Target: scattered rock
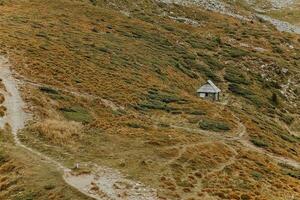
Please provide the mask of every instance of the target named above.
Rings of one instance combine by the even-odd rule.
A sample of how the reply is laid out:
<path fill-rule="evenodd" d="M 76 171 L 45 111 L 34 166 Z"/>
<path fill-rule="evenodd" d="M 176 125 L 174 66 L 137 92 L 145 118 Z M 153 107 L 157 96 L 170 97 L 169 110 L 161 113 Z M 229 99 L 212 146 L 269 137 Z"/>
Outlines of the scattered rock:
<path fill-rule="evenodd" d="M 264 20 L 269 22 L 275 26 L 278 30 L 284 32 L 295 33 L 300 34 L 300 27 L 295 25 L 293 25 L 287 22 L 282 21 L 277 19 L 272 18 L 268 16 L 260 14 L 257 14 L 257 18 L 258 17 Z"/>

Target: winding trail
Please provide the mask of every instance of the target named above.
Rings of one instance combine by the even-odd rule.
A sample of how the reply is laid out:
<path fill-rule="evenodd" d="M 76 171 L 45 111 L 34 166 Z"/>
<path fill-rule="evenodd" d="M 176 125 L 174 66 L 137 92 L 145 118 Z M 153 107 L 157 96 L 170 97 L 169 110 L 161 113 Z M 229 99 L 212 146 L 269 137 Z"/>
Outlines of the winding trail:
<path fill-rule="evenodd" d="M 28 116 L 24 111 L 25 104 L 22 99 L 18 89 L 17 84 L 10 70 L 10 64 L 7 58 L 3 56 L 0 56 L 0 77 L 5 88 L 0 88 L 0 92 L 4 94 L 5 98 L 3 105 L 7 108 L 6 115 L 2 118 L 0 118 L 0 127 L 4 127 L 6 123 L 10 125 L 12 134 L 13 134 L 16 145 L 25 149 L 35 155 L 39 157 L 44 161 L 55 166 L 58 170 L 63 172 L 63 178 L 65 182 L 87 196 L 99 200 L 120 200 L 124 199 L 131 200 L 154 200 L 158 199 L 156 191 L 147 187 L 141 183 L 129 180 L 116 170 L 95 165 L 89 166 L 91 170 L 91 173 L 78 175 L 70 169 L 66 168 L 62 164 L 51 158 L 21 143 L 18 137 L 18 131 L 24 128 Z M 234 154 L 234 156 L 224 163 L 209 172 L 205 175 L 206 177 L 214 173 L 221 172 L 228 166 L 234 163 L 238 154 L 234 148 L 226 144 L 226 141 L 237 141 L 245 147 L 251 150 L 267 156 L 279 163 L 283 163 L 291 166 L 297 169 L 300 169 L 300 163 L 291 159 L 275 155 L 267 151 L 252 144 L 248 139 L 247 131 L 245 126 L 238 117 L 235 116 L 238 126 L 235 136 L 229 136 L 225 137 L 209 131 L 204 131 L 199 129 L 195 129 L 173 125 L 170 125 L 171 128 L 183 130 L 189 132 L 207 135 L 223 141 L 224 144 L 231 148 Z M 77 92 L 65 89 L 53 88 L 61 91 L 70 93 L 77 96 L 96 99 L 100 99 L 104 104 L 114 110 L 124 109 L 110 101 L 93 95 Z M 195 147 L 206 142 L 200 142 L 191 144 L 169 147 L 178 149 L 178 154 L 166 164 L 170 164 L 180 158 L 188 149 L 186 148 Z M 37 87 L 41 87 L 46 85 L 39 84 L 23 78 L 21 81 Z"/>
<path fill-rule="evenodd" d="M 157 200 L 157 192 L 153 189 L 147 187 L 141 183 L 130 180 L 125 177 L 118 171 L 110 168 L 97 166 L 98 165 L 88 166 L 91 172 L 87 174 L 78 174 L 70 169 L 65 167 L 60 163 L 53 159 L 23 144 L 18 137 L 18 131 L 25 127 L 26 121 L 29 117 L 24 111 L 25 104 L 22 99 L 15 80 L 11 73 L 9 60 L 5 56 L 0 56 L 0 76 L 2 88 L 0 88 L 0 92 L 4 95 L 5 99 L 2 105 L 6 107 L 6 112 L 4 117 L 0 118 L 0 128 L 4 128 L 7 123 L 10 126 L 14 139 L 16 145 L 28 151 L 33 155 L 37 156 L 45 162 L 54 166 L 59 170 L 63 172 L 63 178 L 66 183 L 87 196 L 97 200 L 121 200 L 125 199 L 130 200 Z"/>
<path fill-rule="evenodd" d="M 236 120 L 237 118 L 238 127 L 236 132 L 236 136 L 232 137 L 221 136 L 216 133 L 213 136 L 221 141 L 234 141 L 238 142 L 244 146 L 245 147 L 251 150 L 265 155 L 269 157 L 278 163 L 286 164 L 291 166 L 297 169 L 300 169 L 300 162 L 297 161 L 292 159 L 276 155 L 256 146 L 249 141 L 246 127 L 245 126 L 240 120 L 239 118 L 235 116 Z M 197 133 L 212 136 L 212 134 L 211 132 L 198 129 L 192 129 L 187 127 L 183 127 L 172 125 L 169 126 L 176 129 L 184 130 L 193 133 Z"/>

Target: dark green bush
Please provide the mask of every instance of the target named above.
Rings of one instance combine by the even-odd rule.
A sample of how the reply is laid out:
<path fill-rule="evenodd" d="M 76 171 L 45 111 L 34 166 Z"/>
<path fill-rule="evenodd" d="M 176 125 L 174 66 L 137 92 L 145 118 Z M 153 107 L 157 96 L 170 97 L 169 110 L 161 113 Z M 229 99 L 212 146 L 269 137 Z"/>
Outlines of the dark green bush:
<path fill-rule="evenodd" d="M 66 119 L 70 120 L 84 123 L 88 123 L 92 121 L 92 117 L 86 109 L 82 107 L 78 106 L 73 106 L 75 107 L 65 107 L 60 109 L 60 110 Z"/>
<path fill-rule="evenodd" d="M 256 171 L 253 171 L 251 174 L 254 179 L 259 180 L 264 176 L 260 173 Z"/>
<path fill-rule="evenodd" d="M 135 123 L 127 123 L 127 126 L 133 128 L 145 128 L 143 125 Z"/>
<path fill-rule="evenodd" d="M 293 117 L 289 115 L 281 114 L 280 117 L 281 120 L 285 122 L 285 123 L 289 125 L 292 124 L 293 120 L 294 122 L 294 117 Z"/>
<path fill-rule="evenodd" d="M 219 76 L 217 74 L 207 67 L 199 64 L 198 64 L 194 66 L 197 70 L 200 73 L 207 79 L 213 80 L 215 82 L 220 82 L 221 80 Z"/>
<path fill-rule="evenodd" d="M 203 120 L 199 122 L 199 127 L 204 130 L 209 130 L 219 132 L 224 131 L 228 131 L 230 130 L 230 126 L 227 124 L 223 122 L 207 119 Z"/>
<path fill-rule="evenodd" d="M 284 140 L 288 142 L 293 143 L 300 142 L 300 138 L 292 135 L 286 134 L 281 134 L 280 137 Z"/>
<path fill-rule="evenodd" d="M 188 111 L 185 113 L 192 115 L 206 115 L 206 112 L 202 111 L 198 111 L 200 110 L 196 111 Z"/>
<path fill-rule="evenodd" d="M 242 96 L 253 95 L 253 92 L 237 84 L 229 84 L 229 88 L 228 89 L 232 92 L 234 93 Z"/>
<path fill-rule="evenodd" d="M 232 83 L 242 84 L 246 84 L 246 85 L 250 84 L 250 82 L 243 73 L 240 72 L 236 69 L 231 68 L 227 68 L 226 71 L 226 75 L 225 73 L 224 79 Z"/>
<path fill-rule="evenodd" d="M 249 54 L 250 53 L 246 51 L 241 49 L 236 48 L 232 48 L 227 50 L 227 55 L 230 57 L 234 58 L 238 58 L 243 57 Z"/>
<path fill-rule="evenodd" d="M 221 63 L 215 58 L 211 56 L 207 55 L 203 55 L 202 58 L 202 59 L 204 62 L 206 64 L 211 67 L 215 70 L 220 70 L 224 68 L 225 66 Z"/>
<path fill-rule="evenodd" d="M 58 94 L 60 93 L 56 90 L 52 88 L 44 86 L 43 86 L 39 88 L 40 90 L 40 91 L 51 94 Z"/>
<path fill-rule="evenodd" d="M 249 140 L 256 146 L 261 147 L 268 147 L 268 144 L 264 141 L 258 138 L 253 139 Z"/>
<path fill-rule="evenodd" d="M 273 104 L 273 105 L 278 106 L 279 104 L 279 99 L 276 93 L 273 93 L 271 99 L 271 100 Z"/>

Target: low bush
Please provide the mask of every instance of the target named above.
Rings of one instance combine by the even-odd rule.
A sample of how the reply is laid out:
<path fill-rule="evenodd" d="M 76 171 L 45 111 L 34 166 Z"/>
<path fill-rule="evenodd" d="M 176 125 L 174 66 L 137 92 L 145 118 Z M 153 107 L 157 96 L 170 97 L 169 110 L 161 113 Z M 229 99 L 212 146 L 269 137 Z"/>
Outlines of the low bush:
<path fill-rule="evenodd" d="M 268 144 L 264 141 L 262 139 L 257 138 L 249 140 L 256 146 L 261 147 L 268 147 Z"/>
<path fill-rule="evenodd" d="M 137 123 L 127 123 L 127 126 L 131 128 L 146 128 L 142 125 Z"/>
<path fill-rule="evenodd" d="M 185 113 L 192 115 L 206 115 L 206 112 L 198 110 L 196 111 L 188 111 Z"/>
<path fill-rule="evenodd" d="M 203 120 L 199 122 L 199 127 L 204 130 L 209 130 L 219 132 L 224 131 L 228 131 L 230 130 L 230 126 L 227 124 L 223 122 L 207 119 Z"/>
<path fill-rule="evenodd" d="M 220 70 L 224 68 L 225 66 L 215 58 L 211 56 L 207 55 L 204 55 L 202 58 L 202 59 L 204 62 L 206 64 L 211 67 L 215 70 Z"/>
<path fill-rule="evenodd" d="M 253 171 L 251 174 L 254 179 L 259 180 L 264 176 L 260 173 L 256 171 Z"/>
<path fill-rule="evenodd" d="M 215 82 L 220 82 L 221 80 L 219 76 L 217 74 L 207 67 L 199 64 L 198 64 L 194 66 L 200 74 L 202 74 L 207 79 L 213 80 Z"/>
<path fill-rule="evenodd" d="M 237 84 L 231 83 L 233 84 L 229 84 L 229 88 L 228 88 L 230 91 L 234 93 L 242 96 L 253 95 L 253 92 Z"/>
<path fill-rule="evenodd" d="M 235 48 L 230 48 L 232 49 L 228 49 L 227 52 L 226 50 L 227 56 L 234 58 L 238 58 L 243 57 L 249 54 L 250 53 L 246 51 L 241 49 Z"/>
<path fill-rule="evenodd" d="M 250 84 L 250 82 L 242 72 L 241 74 L 238 70 L 231 68 L 227 68 L 226 71 L 226 75 L 225 73 L 224 79 L 232 83 L 241 84 L 246 84 L 246 85 Z"/>
<path fill-rule="evenodd" d="M 291 143 L 295 143 L 300 142 L 300 138 L 289 134 L 281 134 L 280 137 L 284 140 Z"/>
<path fill-rule="evenodd" d="M 56 90 L 50 87 L 43 86 L 39 88 L 40 90 L 40 91 L 51 94 L 58 94 L 60 93 Z"/>
<path fill-rule="evenodd" d="M 283 114 L 281 114 L 280 117 L 280 119 L 286 123 L 286 124 L 291 125 L 293 123 L 294 119 L 295 118 L 289 115 Z"/>
<path fill-rule="evenodd" d="M 91 116 L 87 110 L 79 106 L 77 106 L 73 107 L 61 108 L 60 110 L 63 114 L 66 119 L 73 121 L 85 123 L 90 123 L 92 121 L 92 117 Z"/>

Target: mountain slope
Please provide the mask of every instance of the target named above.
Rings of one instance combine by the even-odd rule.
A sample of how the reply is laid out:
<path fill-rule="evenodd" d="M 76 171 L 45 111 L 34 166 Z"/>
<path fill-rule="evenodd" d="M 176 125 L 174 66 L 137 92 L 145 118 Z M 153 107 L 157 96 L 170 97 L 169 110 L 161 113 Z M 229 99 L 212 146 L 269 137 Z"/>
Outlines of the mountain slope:
<path fill-rule="evenodd" d="M 33 118 L 26 128 L 19 134 L 23 143 L 49 156 L 71 168 L 77 163 L 92 163 L 117 169 L 133 180 L 137 180 L 156 189 L 161 199 L 284 199 L 299 198 L 299 169 L 282 162 L 282 157 L 299 163 L 300 144 L 299 131 L 299 103 L 300 40 L 299 35 L 279 32 L 270 24 L 258 18 L 243 4 L 230 1 L 220 4 L 221 10 L 211 8 L 209 4 L 185 4 L 167 1 L 142 0 L 138 1 L 82 1 L 60 0 L 56 1 L 40 0 L 26 1 L 3 0 L 0 9 L 0 50 L 10 58 L 16 78 L 20 80 L 21 91 Z M 206 101 L 198 98 L 194 91 L 209 78 L 222 89 L 221 103 Z M 59 200 L 68 197 L 54 197 Z M 6 145 L 13 146 L 5 140 Z"/>

